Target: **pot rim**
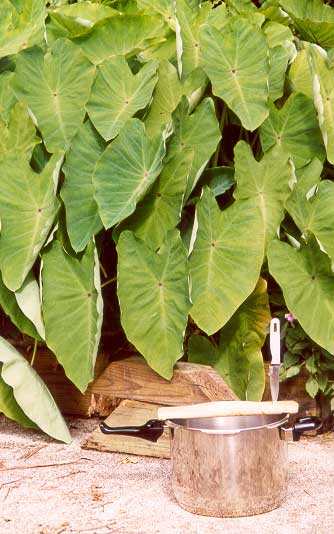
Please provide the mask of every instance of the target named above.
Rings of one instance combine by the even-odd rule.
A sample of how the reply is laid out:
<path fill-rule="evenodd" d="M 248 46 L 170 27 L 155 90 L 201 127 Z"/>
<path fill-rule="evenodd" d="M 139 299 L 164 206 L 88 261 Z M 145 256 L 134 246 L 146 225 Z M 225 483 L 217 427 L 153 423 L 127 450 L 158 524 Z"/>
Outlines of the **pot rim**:
<path fill-rule="evenodd" d="M 271 429 L 280 427 L 286 423 L 289 418 L 289 414 L 278 414 L 279 418 L 275 421 L 270 423 L 257 425 L 244 428 L 225 429 L 221 429 L 199 428 L 188 426 L 188 422 L 193 420 L 197 420 L 196 418 L 166 420 L 164 426 L 175 429 L 180 428 L 190 431 L 195 432 L 199 432 L 207 434 L 225 435 L 229 435 L 238 434 L 242 432 L 245 432 L 267 428 L 265 429 Z M 211 419 L 224 419 L 227 417 L 235 418 L 236 417 L 250 417 L 248 416 L 225 416 L 223 417 L 217 417 Z M 182 420 L 185 424 L 181 424 Z"/>

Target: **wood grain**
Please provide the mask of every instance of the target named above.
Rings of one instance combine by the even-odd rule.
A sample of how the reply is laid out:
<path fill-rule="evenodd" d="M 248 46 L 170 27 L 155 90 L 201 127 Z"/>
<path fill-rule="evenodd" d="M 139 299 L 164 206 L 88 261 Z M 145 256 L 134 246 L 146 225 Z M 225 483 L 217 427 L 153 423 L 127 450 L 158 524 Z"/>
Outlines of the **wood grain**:
<path fill-rule="evenodd" d="M 169 430 L 165 429 L 163 434 L 156 443 L 153 443 L 141 438 L 113 435 L 104 435 L 98 427 L 90 436 L 81 443 L 81 447 L 107 452 L 119 452 L 138 455 L 151 456 L 162 458 L 170 458 L 170 453 Z M 150 419 L 156 418 L 158 406 L 159 405 L 128 400 L 123 400 L 110 416 L 105 421 L 108 425 L 114 427 L 118 426 L 141 425 Z"/>
<path fill-rule="evenodd" d="M 91 390 L 96 394 L 107 395 L 118 398 L 123 398 L 145 402 L 151 402 L 166 405 L 178 405 L 189 404 L 219 400 L 237 400 L 236 396 L 216 371 L 209 366 L 184 362 L 176 363 L 172 381 L 165 380 L 156 373 L 139 357 L 131 357 L 126 359 L 111 363 L 94 383 Z"/>

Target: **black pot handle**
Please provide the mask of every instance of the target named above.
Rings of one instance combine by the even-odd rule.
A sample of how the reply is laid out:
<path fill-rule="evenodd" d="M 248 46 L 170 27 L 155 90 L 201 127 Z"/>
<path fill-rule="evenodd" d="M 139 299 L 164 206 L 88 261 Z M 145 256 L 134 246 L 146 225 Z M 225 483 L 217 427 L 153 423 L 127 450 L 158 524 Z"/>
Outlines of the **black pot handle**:
<path fill-rule="evenodd" d="M 311 416 L 306 417 L 298 418 L 295 423 L 292 429 L 293 440 L 298 441 L 303 433 L 309 431 L 316 431 L 320 429 L 322 425 L 322 422 L 319 417 Z"/>
<path fill-rule="evenodd" d="M 153 442 L 157 442 L 158 438 L 162 435 L 164 430 L 164 426 L 163 421 L 153 419 L 148 421 L 144 424 L 140 426 L 116 427 L 111 427 L 104 422 L 100 423 L 99 427 L 102 433 L 109 435 L 122 435 L 135 437 L 144 439 Z"/>

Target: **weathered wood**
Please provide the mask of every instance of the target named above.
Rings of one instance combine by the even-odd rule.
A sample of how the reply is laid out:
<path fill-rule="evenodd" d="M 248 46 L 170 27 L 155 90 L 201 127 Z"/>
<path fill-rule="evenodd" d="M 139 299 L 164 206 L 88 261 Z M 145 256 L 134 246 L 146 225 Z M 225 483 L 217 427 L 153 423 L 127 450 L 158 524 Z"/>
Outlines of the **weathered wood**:
<path fill-rule="evenodd" d="M 172 381 L 165 380 L 156 373 L 139 357 L 131 357 L 126 359 L 111 363 L 97 380 L 92 384 L 92 390 L 94 394 L 108 395 L 112 397 L 129 399 L 138 401 L 158 403 L 164 405 L 178 405 L 189 404 L 219 400 L 236 400 L 237 398 L 221 377 L 212 367 L 184 362 L 177 363 L 175 367 Z"/>
<path fill-rule="evenodd" d="M 72 383 L 67 377 L 62 367 L 57 361 L 53 353 L 45 347 L 39 347 L 35 358 L 34 367 L 49 389 L 62 413 L 69 415 L 85 416 L 98 415 L 106 417 L 119 403 L 118 399 L 102 397 L 93 393 L 92 388 L 92 384 L 90 384 L 85 394 L 82 394 Z M 101 353 L 97 359 L 95 369 L 95 377 L 99 376 L 103 371 L 110 361 L 107 354 Z M 18 349 L 30 362 L 31 356 L 31 352 L 26 348 L 18 347 Z"/>
<path fill-rule="evenodd" d="M 170 453 L 169 431 L 167 428 L 156 443 L 151 442 L 140 438 L 115 435 L 105 435 L 97 428 L 80 444 L 84 448 L 94 449 L 105 452 L 119 452 L 138 455 L 151 456 L 163 458 L 170 458 Z M 141 425 L 150 419 L 156 418 L 158 405 L 128 400 L 123 400 L 110 416 L 106 419 L 106 423 L 111 427 L 135 425 Z"/>

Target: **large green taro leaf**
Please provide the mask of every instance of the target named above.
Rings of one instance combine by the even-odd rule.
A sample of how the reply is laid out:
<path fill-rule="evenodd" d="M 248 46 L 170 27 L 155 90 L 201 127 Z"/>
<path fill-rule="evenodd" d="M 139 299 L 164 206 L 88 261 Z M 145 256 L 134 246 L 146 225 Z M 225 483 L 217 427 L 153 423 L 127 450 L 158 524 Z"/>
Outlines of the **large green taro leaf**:
<path fill-rule="evenodd" d="M 31 110 L 36 120 L 38 128 L 41 132 L 47 149 L 51 153 L 59 149 L 67 150 L 84 119 L 85 113 L 85 105 L 88 100 L 95 71 L 94 67 L 72 43 L 65 39 L 58 39 L 43 57 L 42 49 L 36 48 L 25 51 L 18 56 L 15 85 L 17 98 L 25 102 Z"/>
<path fill-rule="evenodd" d="M 158 63 L 155 61 L 151 61 L 144 65 L 136 75 L 133 75 L 124 57 L 117 57 L 104 62 L 97 70 L 97 75 L 93 85 L 91 95 L 87 107 L 88 114 L 95 127 L 104 138 L 107 141 L 116 137 L 127 120 L 132 117 L 140 110 L 145 108 L 151 99 L 153 90 L 157 81 L 157 72 Z"/>
<path fill-rule="evenodd" d="M 154 44 L 163 41 L 163 36 L 164 26 L 163 21 L 159 17 L 142 15 L 121 14 L 103 21 L 97 22 L 90 33 L 84 36 L 76 38 L 73 42 L 81 48 L 90 61 L 98 65 L 107 59 L 117 56 L 124 56 L 129 57 Z"/>
<path fill-rule="evenodd" d="M 313 93 L 314 103 L 318 113 L 318 120 L 327 154 L 327 157 L 330 163 L 334 164 L 334 69 L 330 69 L 328 63 L 328 58 L 326 52 L 315 45 L 309 45 L 308 50 L 308 55 L 310 63 L 313 81 Z"/>
<path fill-rule="evenodd" d="M 311 239 L 308 244 L 302 244 L 300 250 L 277 240 L 273 241 L 268 251 L 269 270 L 282 289 L 288 309 L 295 315 L 302 327 L 313 340 L 332 354 L 334 350 L 334 274 L 331 269 L 331 262 L 327 255 L 321 251 L 315 240 Z"/>
<path fill-rule="evenodd" d="M 4 158 L 11 154 L 19 155 L 25 159 L 30 160 L 35 145 L 41 141 L 39 137 L 37 137 L 34 125 L 25 105 L 20 103 L 16 103 L 10 114 L 8 125 L 0 119 L 0 161 Z"/>
<path fill-rule="evenodd" d="M 0 266 L 4 283 L 10 290 L 15 291 L 20 288 L 25 278 L 32 267 L 50 231 L 59 207 L 59 203 L 56 197 L 59 169 L 63 158 L 55 154 L 40 174 L 35 173 L 24 159 L 14 156 L 9 157 L 0 163 L 1 190 L 0 201 L 1 234 L 0 241 Z"/>
<path fill-rule="evenodd" d="M 32 323 L 21 310 L 15 297 L 15 293 L 9 290 L 4 284 L 0 275 L 0 306 L 7 316 L 8 315 L 14 325 L 19 329 L 21 333 L 25 334 L 33 338 L 38 339 L 40 338 L 35 327 Z"/>
<path fill-rule="evenodd" d="M 96 190 L 95 196 L 99 209 L 99 213 L 105 228 L 109 228 L 123 220 L 134 212 L 137 202 L 141 200 L 149 188 L 159 175 L 162 168 L 162 161 L 166 150 L 164 136 L 152 140 L 146 136 L 144 124 L 139 119 L 129 119 L 114 142 L 107 147 L 97 164 L 93 178 Z"/>
<path fill-rule="evenodd" d="M 303 200 L 300 195 L 296 196 L 292 195 L 286 205 L 288 211 L 301 231 L 303 235 L 307 237 L 309 233 L 314 234 L 320 246 L 330 257 L 334 262 L 334 183 L 328 180 L 323 180 L 318 185 L 315 194 L 308 200 L 305 196 Z"/>
<path fill-rule="evenodd" d="M 66 253 L 59 241 L 53 241 L 43 254 L 42 280 L 43 292 L 43 314 L 45 325 L 47 346 L 52 350 L 63 367 L 68 377 L 77 387 L 83 393 L 92 379 L 100 338 L 103 306 L 100 287 L 99 264 L 94 244 L 90 243 L 80 258 L 72 257 Z"/>
<path fill-rule="evenodd" d="M 10 0 L 1 0 L 0 35 L 0 57 L 16 54 L 21 50 L 40 43 L 43 39 L 44 21 L 46 15 L 45 4 L 45 0 L 25 0 L 21 10 L 17 9 Z"/>
<path fill-rule="evenodd" d="M 166 157 L 162 171 L 160 175 L 142 201 L 138 205 L 133 215 L 126 220 L 117 228 L 118 232 L 128 228 L 138 237 L 142 239 L 154 249 L 158 248 L 166 237 L 169 230 L 175 228 L 180 221 L 184 197 L 187 185 L 187 179 L 190 172 L 194 155 L 192 149 L 181 153 L 178 158 L 172 157 Z"/>
<path fill-rule="evenodd" d="M 39 428 L 54 438 L 67 443 L 71 443 L 71 438 L 65 422 L 54 400 L 45 384 L 23 356 L 11 345 L 4 339 L 0 337 L 0 362 L 2 362 L 1 376 L 5 383 L 12 388 L 14 397 L 17 403 L 28 418 L 39 426 Z M 21 420 L 21 412 L 17 415 L 19 416 Z"/>
<path fill-rule="evenodd" d="M 211 98 L 205 98 L 190 116 L 189 113 L 189 106 L 187 98 L 183 98 L 178 107 L 173 114 L 173 124 L 174 134 L 171 139 L 168 146 L 168 152 L 170 157 L 178 158 L 183 151 L 190 149 L 194 151 L 194 155 L 191 172 L 188 177 L 188 182 L 185 200 L 187 199 L 195 186 L 211 156 L 212 156 L 221 137 L 219 126 L 216 116 L 213 102 Z"/>
<path fill-rule="evenodd" d="M 13 72 L 6 71 L 0 74 L 0 117 L 7 125 L 9 119 L 10 113 L 16 101 L 16 99 L 13 91 L 12 84 L 14 76 L 15 76 Z"/>
<path fill-rule="evenodd" d="M 323 0 L 280 0 L 280 4 L 284 10 L 292 19 L 295 27 L 299 33 L 302 39 L 316 43 L 324 47 L 329 48 L 334 46 L 334 9 L 328 5 L 324 5 Z"/>
<path fill-rule="evenodd" d="M 266 282 L 261 278 L 254 291 L 238 309 L 226 325 L 221 329 L 218 347 L 214 345 L 206 338 L 195 334 L 190 338 L 188 350 L 189 360 L 196 363 L 211 365 L 217 370 L 239 398 L 245 400 L 261 400 L 265 384 L 265 375 L 261 348 L 264 342 L 271 317 L 270 313 Z"/>
<path fill-rule="evenodd" d="M 3 413 L 6 417 L 16 421 L 21 425 L 28 428 L 35 428 L 36 426 L 25 414 L 15 399 L 12 388 L 5 383 L 1 376 L 1 367 L 0 370 L 0 413 Z"/>
<path fill-rule="evenodd" d="M 77 252 L 83 250 L 89 242 L 93 236 L 101 230 L 103 226 L 98 212 L 98 208 L 94 196 L 94 187 L 93 183 L 94 177 L 99 160 L 105 149 L 105 144 L 95 131 L 88 119 L 80 128 L 72 143 L 70 150 L 66 156 L 66 160 L 63 168 L 65 175 L 65 180 L 61 190 L 61 196 L 64 202 L 66 211 L 66 224 L 68 233 L 72 247 Z"/>
<path fill-rule="evenodd" d="M 238 201 L 224 211 L 220 210 L 216 202 L 214 195 L 210 189 L 205 188 L 197 208 L 191 245 L 190 269 L 191 277 L 191 297 L 193 304 L 190 314 L 201 329 L 210 335 L 218 331 L 232 316 L 254 289 L 258 280 L 263 259 L 264 247 L 264 229 L 259 211 L 254 208 L 253 200 Z"/>
<path fill-rule="evenodd" d="M 170 27 L 171 29 L 175 31 L 176 24 L 175 21 L 175 10 L 174 3 L 169 0 L 137 0 L 138 7 L 144 9 L 148 13 L 152 12 L 152 10 L 163 17 L 165 21 Z"/>
<path fill-rule="evenodd" d="M 313 86 L 312 75 L 310 69 L 307 50 L 303 49 L 298 51 L 296 57 L 292 63 L 289 70 L 288 77 L 290 84 L 290 86 L 293 92 L 300 92 L 313 99 Z"/>
<path fill-rule="evenodd" d="M 198 69 L 192 72 L 184 82 L 180 81 L 176 68 L 168 61 L 161 61 L 159 65 L 158 74 L 158 81 L 154 93 L 152 102 L 149 110 L 144 120 L 147 133 L 151 136 L 156 135 L 172 120 L 172 113 L 180 102 L 182 94 L 188 97 L 190 109 L 196 107 L 204 92 L 208 83 L 208 80 L 202 69 Z"/>
<path fill-rule="evenodd" d="M 148 248 L 143 241 L 139 240 L 130 232 L 126 231 L 121 234 L 117 247 L 118 253 L 118 295 L 121 311 L 121 322 L 128 339 L 145 358 L 150 366 L 158 373 L 166 379 L 171 379 L 175 362 L 183 355 L 183 339 L 188 317 L 189 305 L 187 254 L 177 230 L 173 230 L 169 235 L 158 251 Z"/>
<path fill-rule="evenodd" d="M 260 135 L 262 147 L 265 152 L 275 145 L 280 146 L 283 152 L 287 153 L 292 159 L 296 167 L 298 168 L 306 164 L 311 158 L 316 157 L 320 160 L 324 160 L 326 156 L 321 134 L 313 101 L 301 93 L 292 93 L 282 108 L 278 109 L 272 103 L 270 106 L 270 112 L 269 116 L 260 127 Z"/>
<path fill-rule="evenodd" d="M 273 239 L 284 216 L 284 203 L 290 193 L 289 183 L 292 176 L 292 168 L 288 160 L 288 155 L 275 148 L 266 153 L 260 161 L 256 161 L 249 145 L 245 141 L 240 141 L 235 148 L 235 178 L 237 185 L 234 194 L 235 200 L 249 200 L 253 205 L 253 209 L 259 214 L 261 221 L 261 225 L 265 232 L 265 236 L 266 246 Z"/>
<path fill-rule="evenodd" d="M 243 126 L 249 130 L 255 130 L 264 120 L 269 113 L 267 108 L 269 71 L 268 50 L 266 38 L 260 29 L 244 18 L 239 17 L 234 19 L 220 32 L 213 27 L 203 26 L 200 37 L 202 51 L 203 67 L 211 81 L 213 93 L 223 99 L 226 103 L 239 118 Z"/>
<path fill-rule="evenodd" d="M 201 7 L 195 2 L 192 3 L 187 0 L 176 0 L 177 34 L 178 64 L 180 75 L 185 78 L 200 65 L 200 59 L 201 51 L 199 37 L 200 26 L 205 22 L 212 8 L 211 3 L 204 3 Z"/>
<path fill-rule="evenodd" d="M 89 33 L 96 22 L 119 14 L 117 10 L 105 5 L 84 1 L 79 3 L 63 5 L 49 11 L 49 20 L 46 28 L 48 41 L 50 43 L 61 37 L 72 38 L 80 36 Z"/>

